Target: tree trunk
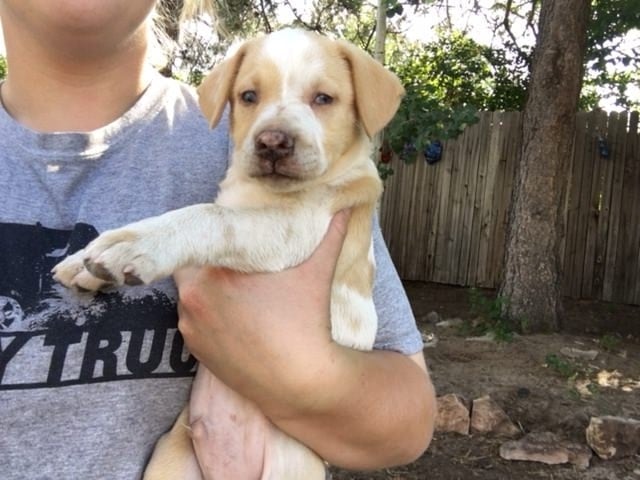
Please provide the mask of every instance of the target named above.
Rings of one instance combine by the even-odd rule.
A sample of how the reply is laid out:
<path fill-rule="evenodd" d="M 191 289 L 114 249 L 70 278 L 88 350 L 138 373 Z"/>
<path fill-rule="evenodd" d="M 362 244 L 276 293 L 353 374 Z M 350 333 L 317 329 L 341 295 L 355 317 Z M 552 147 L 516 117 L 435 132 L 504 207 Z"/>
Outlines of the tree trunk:
<path fill-rule="evenodd" d="M 562 207 L 565 192 L 566 172 L 571 154 L 577 106 L 581 85 L 586 45 L 586 34 L 590 9 L 590 0 L 542 0 L 539 35 L 535 51 L 530 85 L 523 117 L 521 158 L 516 173 L 505 253 L 504 275 L 499 295 L 505 302 L 502 313 L 526 332 L 554 331 L 558 329 L 561 310 L 561 283 L 562 271 L 559 246 L 564 230 Z"/>

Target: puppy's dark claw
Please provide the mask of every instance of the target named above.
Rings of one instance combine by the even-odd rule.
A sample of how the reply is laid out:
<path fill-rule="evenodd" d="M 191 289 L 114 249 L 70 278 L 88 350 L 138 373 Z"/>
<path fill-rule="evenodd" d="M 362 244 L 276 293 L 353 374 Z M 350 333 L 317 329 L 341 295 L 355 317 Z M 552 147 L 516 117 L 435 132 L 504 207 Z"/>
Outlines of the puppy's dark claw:
<path fill-rule="evenodd" d="M 84 264 L 85 268 L 94 276 L 100 279 L 110 283 L 115 283 L 115 278 L 108 269 L 107 269 L 101 264 L 92 262 L 88 259 L 84 259 Z"/>
<path fill-rule="evenodd" d="M 144 282 L 137 276 L 133 273 L 129 271 L 125 271 L 124 274 L 124 282 L 126 285 L 133 286 L 142 285 Z"/>

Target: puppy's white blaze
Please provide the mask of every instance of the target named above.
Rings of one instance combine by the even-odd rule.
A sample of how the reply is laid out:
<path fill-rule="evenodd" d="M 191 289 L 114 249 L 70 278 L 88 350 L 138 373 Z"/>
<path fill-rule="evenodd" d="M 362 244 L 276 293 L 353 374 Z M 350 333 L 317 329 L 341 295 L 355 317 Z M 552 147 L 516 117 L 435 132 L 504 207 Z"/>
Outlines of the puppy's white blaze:
<path fill-rule="evenodd" d="M 331 307 L 332 329 L 332 337 L 337 343 L 360 350 L 370 350 L 374 343 L 377 327 L 377 315 L 372 297 L 365 297 L 348 286 L 343 284 L 339 285 L 333 285 L 332 292 Z"/>
<path fill-rule="evenodd" d="M 269 35 L 263 45 L 263 54 L 276 64 L 283 79 L 283 89 L 281 98 L 299 97 L 303 91 L 307 78 L 314 78 L 322 73 L 324 69 L 320 47 L 313 41 L 311 35 L 298 30 L 285 29 Z M 300 68 L 304 66 L 304 73 L 302 76 Z"/>
<path fill-rule="evenodd" d="M 309 79 L 320 77 L 325 69 L 325 63 L 321 60 L 323 56 L 322 51 L 311 39 L 309 35 L 295 30 L 282 30 L 268 36 L 262 47 L 262 54 L 274 63 L 280 74 L 281 82 L 278 102 L 265 109 L 256 120 L 252 134 L 247 137 L 245 148 L 248 152 L 252 144 L 252 138 L 264 128 L 285 128 L 296 137 L 296 158 L 305 173 L 317 176 L 323 174 L 327 167 L 327 162 L 324 149 L 324 129 L 322 124 L 318 121 L 305 96 L 308 95 Z M 305 74 L 300 76 L 300 64 L 305 66 Z"/>

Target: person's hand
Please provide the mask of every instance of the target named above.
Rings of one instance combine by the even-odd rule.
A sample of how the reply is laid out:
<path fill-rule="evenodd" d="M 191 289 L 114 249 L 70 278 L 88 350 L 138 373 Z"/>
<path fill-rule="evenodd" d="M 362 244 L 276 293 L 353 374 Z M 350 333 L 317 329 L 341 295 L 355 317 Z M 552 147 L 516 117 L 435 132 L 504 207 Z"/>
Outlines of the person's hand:
<path fill-rule="evenodd" d="M 190 414 L 193 444 L 204 478 L 232 478 L 255 479 L 262 478 L 266 452 L 275 428 L 253 401 L 236 392 L 234 388 L 248 396 L 257 389 L 261 390 L 260 401 L 271 388 L 279 395 L 289 390 L 289 399 L 294 396 L 304 399 L 306 395 L 295 395 L 300 385 L 305 386 L 311 379 L 309 370 L 296 368 L 302 362 L 323 361 L 323 346 L 331 343 L 329 312 L 330 288 L 336 262 L 343 243 L 347 219 L 345 214 L 339 214 L 330 225 L 327 235 L 312 257 L 298 267 L 280 273 L 244 275 L 223 269 L 190 269 L 179 272 L 176 277 L 180 293 L 180 327 L 189 349 L 201 362 L 191 393 Z M 225 382 L 206 371 L 206 365 Z"/>
<path fill-rule="evenodd" d="M 279 429 L 308 446 L 331 464 L 345 468 L 361 470 L 376 469 L 410 462 L 422 453 L 430 441 L 435 417 L 435 395 L 421 352 L 411 356 L 385 350 L 357 351 L 332 341 L 330 322 L 330 299 L 332 278 L 348 225 L 348 213 L 339 213 L 334 218 L 324 240 L 308 260 L 297 267 L 280 273 L 243 275 L 222 269 L 205 268 L 185 270 L 176 275 L 180 296 L 179 327 L 191 352 L 227 386 L 252 402 Z M 243 431 L 262 438 L 263 424 L 259 415 L 242 414 Z"/>
<path fill-rule="evenodd" d="M 349 218 L 349 212 L 338 212 L 332 221 L 324 239 L 311 257 L 301 265 L 283 272 L 264 274 L 243 274 L 220 268 L 189 268 L 176 273 L 175 278 L 179 291 L 179 328 L 191 353 L 226 384 L 272 412 L 280 406 L 286 406 L 293 402 L 321 402 L 317 395 L 307 396 L 304 392 L 312 392 L 318 376 L 328 374 L 335 351 L 335 345 L 331 338 L 330 313 L 330 297 L 333 274 L 346 232 Z"/>

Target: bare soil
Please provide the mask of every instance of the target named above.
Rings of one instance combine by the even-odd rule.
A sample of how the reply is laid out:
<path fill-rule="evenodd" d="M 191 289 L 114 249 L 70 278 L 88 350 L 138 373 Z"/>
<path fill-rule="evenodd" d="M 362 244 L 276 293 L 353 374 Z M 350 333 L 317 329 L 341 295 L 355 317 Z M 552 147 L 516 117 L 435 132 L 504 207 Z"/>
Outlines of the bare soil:
<path fill-rule="evenodd" d="M 442 328 L 426 321 L 428 312 L 437 311 L 444 320 L 457 317 L 469 322 L 478 316 L 472 310 L 468 289 L 408 281 L 406 287 L 420 328 L 425 336 L 435 336 L 435 346 L 425 348 L 425 354 L 438 394 L 456 393 L 470 400 L 488 395 L 497 401 L 524 433 L 535 431 L 551 431 L 569 440 L 585 443 L 585 430 L 592 416 L 615 415 L 640 419 L 640 307 L 565 299 L 565 312 L 561 334 L 518 336 L 507 342 L 469 341 L 469 332 L 459 327 Z M 583 472 L 570 465 L 547 465 L 540 463 L 502 460 L 498 455 L 499 447 L 507 439 L 477 434 L 466 435 L 437 433 L 428 451 L 418 460 L 408 466 L 373 472 L 359 473 L 334 470 L 334 480 L 412 480 L 417 479 L 460 480 L 477 479 L 640 480 L 640 455 L 605 462 L 594 455 L 589 468 Z M 593 361 L 571 359 L 560 353 L 563 347 L 599 351 Z M 493 292 L 482 292 L 491 299 Z"/>

